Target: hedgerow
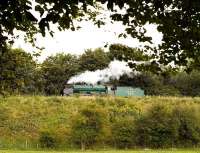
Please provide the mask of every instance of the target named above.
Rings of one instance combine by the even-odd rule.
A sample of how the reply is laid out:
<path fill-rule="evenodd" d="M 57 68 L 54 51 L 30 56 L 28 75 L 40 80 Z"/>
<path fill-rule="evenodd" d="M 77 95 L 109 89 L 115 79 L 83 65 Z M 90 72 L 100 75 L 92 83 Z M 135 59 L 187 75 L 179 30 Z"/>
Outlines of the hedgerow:
<path fill-rule="evenodd" d="M 135 97 L 131 98 L 111 97 L 54 97 L 32 96 L 15 96 L 4 98 L 0 97 L 0 148 L 4 149 L 8 148 L 37 149 L 43 148 L 52 149 L 76 149 L 80 148 L 85 149 L 91 149 L 107 147 L 124 149 L 139 148 L 156 148 L 187 147 L 200 147 L 200 98 L 160 97 Z"/>

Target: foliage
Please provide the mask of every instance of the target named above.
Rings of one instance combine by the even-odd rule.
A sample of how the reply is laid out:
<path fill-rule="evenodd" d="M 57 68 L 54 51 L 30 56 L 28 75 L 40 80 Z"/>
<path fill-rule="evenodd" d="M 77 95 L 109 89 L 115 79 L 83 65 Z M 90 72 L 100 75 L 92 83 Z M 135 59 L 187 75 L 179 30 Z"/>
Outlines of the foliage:
<path fill-rule="evenodd" d="M 118 83 L 119 85 L 132 86 L 141 88 L 145 91 L 145 95 L 152 95 L 169 96 L 177 96 L 181 95 L 179 88 L 178 89 L 175 83 L 172 83 L 171 79 L 173 79 L 173 75 L 169 76 L 169 80 L 171 81 L 165 81 L 165 78 L 161 75 L 156 75 L 152 73 L 148 72 L 144 72 L 142 73 L 136 74 L 132 74 L 132 76 L 123 75 L 119 80 Z M 185 89 L 188 90 L 188 89 L 189 88 Z"/>
<path fill-rule="evenodd" d="M 111 44 L 109 48 L 109 56 L 112 60 L 115 59 L 122 61 L 124 61 L 128 62 L 129 67 L 133 68 L 134 70 L 141 71 L 147 71 L 147 63 L 153 58 L 149 55 L 144 53 L 144 51 L 140 49 L 136 48 L 132 48 L 125 45 L 119 44 Z M 151 69 L 148 69 L 148 71 L 154 72 L 158 71 L 151 66 Z M 144 64 L 143 66 L 141 65 Z M 144 66 L 145 64 L 145 68 Z"/>
<path fill-rule="evenodd" d="M 199 96 L 200 94 L 200 72 L 198 71 L 193 71 L 189 74 L 188 74 L 184 72 L 179 73 L 176 75 L 171 77 L 171 82 L 169 82 L 175 86 L 173 87 L 175 87 L 179 90 L 182 95 L 187 96 Z"/>
<path fill-rule="evenodd" d="M 7 109 L 3 107 L 1 107 L 0 110 L 0 131 L 2 127 L 6 126 L 6 124 L 9 118 L 9 115 Z"/>
<path fill-rule="evenodd" d="M 31 55 L 32 54 L 27 53 L 21 49 L 13 49 L 7 48 L 7 51 L 2 55 L 4 56 L 0 56 L 0 60 L 3 64 L 0 65 L 0 93 L 3 94 L 6 92 L 11 93 L 18 93 L 22 92 L 26 93 L 30 91 L 30 87 L 31 89 L 33 87 L 33 83 L 32 80 L 34 75 L 34 71 L 36 67 L 36 64 Z"/>
<path fill-rule="evenodd" d="M 79 59 L 80 63 L 81 70 L 84 71 L 88 70 L 89 71 L 94 71 L 100 69 L 100 70 L 106 68 L 110 62 L 110 60 L 106 52 L 104 52 L 104 50 L 100 48 L 98 48 L 92 51 L 91 49 L 86 50 L 85 53 L 82 54 Z"/>
<path fill-rule="evenodd" d="M 146 61 L 150 59 L 150 57 L 149 56 L 144 54 L 141 50 L 134 48 L 129 47 L 125 45 L 119 44 L 113 44 L 109 46 L 109 54 L 111 59 L 114 59 L 115 58 L 121 61 L 123 60 L 128 61 L 128 60 L 133 61 Z"/>
<path fill-rule="evenodd" d="M 162 152 L 167 153 L 190 153 L 199 152 L 199 151 L 198 147 L 197 149 L 177 149 L 171 150 L 173 149 L 168 149 L 150 150 L 147 152 L 151 153 L 158 153 Z M 106 150 L 107 153 L 146 153 L 147 151 L 143 149 L 131 150 L 121 150 L 109 149 L 111 150 Z M 1 152 L 8 153 L 33 153 L 36 151 L 30 151 L 24 150 L 26 151 L 20 150 L 21 151 L 11 149 L 9 150 L 0 150 Z M 105 151 L 103 150 L 89 150 L 84 152 L 88 153 L 105 153 Z M 46 151 L 37 151 L 37 153 L 52 153 L 51 149 L 50 151 L 44 150 Z M 82 151 L 76 150 L 77 151 L 71 150 L 70 149 L 70 153 L 82 153 Z M 60 151 L 52 151 L 55 153 L 60 153 Z"/>
<path fill-rule="evenodd" d="M 188 106 L 187 108 L 183 106 L 179 105 L 181 106 L 175 108 L 173 113 L 173 117 L 176 119 L 179 126 L 178 127 L 178 136 L 177 140 L 179 145 L 182 146 L 188 147 L 189 146 L 197 146 L 200 142 L 200 127 L 199 110 L 199 106 Z"/>
<path fill-rule="evenodd" d="M 97 69 L 103 69 L 107 67 L 109 63 L 114 57 L 111 55 L 117 56 L 118 54 L 118 59 L 123 60 L 124 56 L 122 56 L 120 52 L 128 52 L 127 57 L 132 58 L 137 62 L 143 60 L 148 60 L 149 57 L 145 55 L 141 52 L 136 49 L 121 45 L 117 44 L 110 46 L 110 52 L 106 52 L 102 49 L 88 50 L 80 56 L 78 57 L 74 55 L 61 53 L 53 56 L 48 57 L 43 63 L 39 64 L 36 63 L 30 53 L 27 53 L 21 49 L 11 49 L 7 47 L 7 51 L 0 58 L 2 63 L 0 67 L 0 94 L 5 96 L 11 94 L 19 94 L 60 95 L 65 85 L 69 79 L 71 77 L 86 70 L 90 70 L 93 71 Z M 109 83 L 113 84 L 130 86 L 142 88 L 145 92 L 146 95 L 174 96 L 199 96 L 200 90 L 199 85 L 200 87 L 200 74 L 199 70 L 194 70 L 189 73 L 185 73 L 179 69 L 179 71 L 175 71 L 171 67 L 166 67 L 164 72 L 157 74 L 148 71 L 148 72 L 142 70 L 138 72 L 133 72 L 131 76 L 127 75 L 123 75 L 119 80 L 111 80 Z M 132 56 L 128 56 L 131 51 Z"/>
<path fill-rule="evenodd" d="M 157 30 L 163 34 L 162 44 L 157 48 L 153 48 L 154 54 L 158 61 L 158 63 L 165 64 L 165 65 L 174 62 L 174 64 L 185 66 L 189 63 L 189 60 L 196 64 L 197 68 L 199 64 L 199 54 L 198 50 L 199 46 L 199 25 L 198 27 L 199 20 L 198 15 L 200 11 L 199 5 L 199 1 L 194 0 L 194 1 L 185 0 L 181 1 L 175 0 L 176 1 L 169 0 L 171 1 L 160 0 L 162 1 L 150 0 L 139 1 L 139 0 L 134 1 L 128 0 L 124 2 L 118 1 L 109 1 L 108 8 L 112 9 L 115 4 L 121 7 L 126 6 L 126 12 L 120 13 L 116 13 L 112 15 L 112 19 L 118 21 L 122 21 L 123 24 L 128 26 L 125 31 L 133 37 L 138 39 L 143 42 L 151 42 L 151 37 L 145 36 L 146 30 L 143 26 L 147 24 L 157 24 Z M 152 64 L 156 62 L 153 60 Z M 149 49 L 149 44 L 147 50 Z"/>
<path fill-rule="evenodd" d="M 157 153 L 161 152 L 168 153 L 190 153 L 199 152 L 199 149 L 198 148 L 194 149 L 189 149 L 185 148 L 187 149 L 162 149 L 156 150 L 158 149 L 152 149 L 147 152 L 152 153 Z M 106 150 L 107 153 L 146 153 L 148 149 L 144 150 L 144 149 L 126 150 L 120 150 L 112 149 L 108 149 L 110 150 Z M 8 150 L 0 150 L 1 152 L 8 153 L 33 153 L 36 151 L 32 150 L 28 150 L 30 151 L 24 150 L 18 150 L 10 149 Z M 105 151 L 103 150 L 89 150 L 84 152 L 88 153 L 104 153 Z M 37 151 L 37 153 L 50 153 L 53 151 L 51 150 L 39 150 L 41 151 Z M 70 150 L 69 149 L 70 153 L 82 153 L 82 151 L 78 150 L 74 151 L 76 150 Z M 55 150 L 52 152 L 56 153 L 60 153 L 62 151 L 57 151 Z"/>
<path fill-rule="evenodd" d="M 42 64 L 41 67 L 42 74 L 44 78 L 44 89 L 46 94 L 49 95 L 59 95 L 61 91 L 62 89 L 63 91 L 64 86 L 67 82 L 68 79 L 73 76 L 79 72 L 79 65 L 77 57 L 73 55 L 69 54 L 56 54 L 58 55 L 48 57 Z"/>
<path fill-rule="evenodd" d="M 81 148 L 81 139 L 83 142 L 83 148 L 96 149 L 100 147 L 119 148 L 141 148 L 145 147 L 150 148 L 193 147 L 199 147 L 200 135 L 200 129 L 199 125 L 200 120 L 199 116 L 200 98 L 194 98 L 162 97 L 148 97 L 138 98 L 134 97 L 130 98 L 98 97 L 58 97 L 28 96 L 19 96 L 17 97 L 11 96 L 6 98 L 0 97 L 0 117 L 2 121 L 0 123 L 0 148 L 5 149 L 11 148 L 20 149 L 40 149 L 40 147 L 62 149 L 74 149 Z"/>
<path fill-rule="evenodd" d="M 35 3 L 29 0 L 24 0 L 22 1 L 18 0 L 14 1 L 10 0 L 4 0 L 0 2 L 0 11 L 2 12 L 0 16 L 0 46 L 3 47 L 8 39 L 8 35 L 14 36 L 14 30 L 17 30 L 25 32 L 28 39 L 32 42 L 34 41 L 34 35 L 37 33 L 41 33 L 44 37 L 47 30 L 53 35 L 53 30 L 52 32 L 50 24 L 55 24 L 57 23 L 59 30 L 70 29 L 68 28 L 76 29 L 73 23 L 73 19 L 83 16 L 87 9 L 86 10 L 87 5 L 93 5 L 93 1 L 85 0 L 80 2 L 76 1 L 70 1 L 64 2 L 61 0 L 56 1 L 50 0 L 51 1 L 36 0 Z M 36 13 L 39 16 L 35 16 Z M 0 53 L 2 53 L 2 49 L 1 51 Z"/>
<path fill-rule="evenodd" d="M 135 131 L 134 126 L 135 128 L 134 121 L 132 118 L 128 118 L 126 117 L 124 118 L 119 118 L 113 123 L 111 127 L 112 129 L 112 136 L 113 142 L 115 147 L 122 149 L 127 149 L 133 147 L 135 144 Z"/>
<path fill-rule="evenodd" d="M 105 133 L 104 132 L 105 121 L 106 117 L 105 112 L 102 112 L 102 110 L 94 107 L 88 107 L 81 110 L 80 109 L 80 114 L 77 115 L 74 120 L 72 124 L 72 139 L 74 143 L 79 145 L 82 150 L 84 150 L 88 148 L 90 148 L 96 144 Z"/>
<path fill-rule="evenodd" d="M 40 146 L 43 148 L 55 148 L 56 146 L 56 141 L 54 137 L 48 132 L 41 132 L 39 142 L 40 142 Z"/>
<path fill-rule="evenodd" d="M 136 121 L 136 139 L 137 143 L 139 146 L 148 147 L 158 148 L 163 147 L 171 147 L 174 145 L 177 135 L 177 128 L 178 128 L 175 121 L 173 121 L 172 117 L 170 113 L 170 112 L 165 105 L 155 104 L 145 113 L 141 116 L 139 120 Z"/>
<path fill-rule="evenodd" d="M 151 61 L 152 67 L 159 66 L 158 63 L 166 65 L 172 62 L 176 65 L 188 66 L 188 63 L 192 63 L 193 67 L 199 67 L 199 41 L 200 37 L 199 32 L 199 14 L 200 10 L 199 6 L 200 2 L 196 0 L 191 1 L 187 0 L 180 1 L 176 0 L 171 0 L 167 1 L 163 0 L 158 1 L 156 0 L 146 0 L 142 1 L 136 0 L 135 1 L 129 0 L 124 1 L 110 0 L 99 0 L 95 1 L 91 0 L 73 1 L 69 1 L 65 2 L 61 0 L 55 1 L 51 0 L 47 1 L 40 0 L 36 0 L 35 6 L 30 0 L 24 0 L 22 1 L 18 0 L 14 1 L 10 0 L 4 0 L 0 2 L 0 11 L 2 12 L 0 16 L 0 38 L 1 54 L 3 50 L 2 46 L 5 46 L 8 39 L 8 35 L 12 35 L 15 29 L 26 32 L 28 38 L 30 38 L 33 42 L 35 33 L 40 33 L 44 36 L 47 29 L 52 36 L 51 23 L 56 24 L 60 30 L 71 29 L 76 30 L 73 20 L 79 18 L 82 20 L 86 15 L 88 20 L 89 19 L 96 21 L 97 20 L 97 9 L 87 9 L 90 7 L 99 9 L 98 3 L 107 4 L 107 9 L 112 11 L 111 19 L 115 21 L 121 21 L 126 26 L 126 32 L 134 38 L 138 38 L 142 42 L 151 42 L 151 37 L 147 36 L 144 25 L 149 24 L 153 24 L 157 25 L 157 30 L 163 34 L 162 44 L 157 48 L 151 48 L 150 45 L 147 45 L 145 52 L 154 51 L 153 56 L 157 60 Z M 125 11 L 120 12 L 115 8 L 124 9 Z M 95 23 L 99 26 L 103 21 L 98 21 Z M 34 16 L 34 10 L 38 17 Z"/>

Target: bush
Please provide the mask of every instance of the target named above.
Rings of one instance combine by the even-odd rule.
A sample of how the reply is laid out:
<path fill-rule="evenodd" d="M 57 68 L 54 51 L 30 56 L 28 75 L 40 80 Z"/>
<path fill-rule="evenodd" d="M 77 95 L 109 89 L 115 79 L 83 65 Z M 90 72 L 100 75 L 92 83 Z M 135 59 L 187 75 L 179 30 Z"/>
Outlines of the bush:
<path fill-rule="evenodd" d="M 121 118 L 117 120 L 112 126 L 112 136 L 113 142 L 115 147 L 123 149 L 125 149 L 133 147 L 135 143 L 134 126 L 134 120 L 131 118 Z"/>
<path fill-rule="evenodd" d="M 99 98 L 89 97 L 81 97 L 77 98 L 73 97 L 47 97 L 35 96 L 33 97 L 25 96 L 12 97 L 0 98 L 0 145 L 2 149 L 10 149 L 14 148 L 19 149 L 38 149 L 39 145 L 43 148 L 69 149 L 77 149 L 76 146 L 83 149 L 96 149 L 106 147 L 127 148 L 138 147 L 142 148 L 147 147 L 157 148 L 172 147 L 200 147 L 200 98 L 160 97 L 132 97 L 128 98 L 110 97 Z"/>
<path fill-rule="evenodd" d="M 47 132 L 41 132 L 39 142 L 40 142 L 40 146 L 43 148 L 47 148 L 51 149 L 56 147 L 56 142 L 55 138 L 51 133 Z"/>
<path fill-rule="evenodd" d="M 177 89 L 178 89 L 183 96 L 200 96 L 200 71 L 193 71 L 189 74 L 185 73 L 186 72 L 181 72 L 174 76 L 172 76 L 171 80 L 171 84 Z"/>
<path fill-rule="evenodd" d="M 145 114 L 144 112 L 136 122 L 136 139 L 137 145 L 141 146 L 142 147 L 163 148 L 164 147 L 172 147 L 174 143 L 174 141 L 177 136 L 177 127 L 176 123 L 172 120 L 170 111 L 171 110 L 167 109 L 167 106 L 159 104 L 154 104 Z"/>
<path fill-rule="evenodd" d="M 177 122 L 179 126 L 178 129 L 178 134 L 177 145 L 184 147 L 196 147 L 200 142 L 200 112 L 199 114 L 200 107 L 198 106 L 191 106 L 183 105 L 175 108 L 173 113 L 173 117 Z"/>
<path fill-rule="evenodd" d="M 107 118 L 105 112 L 101 108 L 97 108 L 96 106 L 91 107 L 91 106 L 84 108 L 74 117 L 72 125 L 72 130 L 71 134 L 73 143 L 78 145 L 83 150 L 90 148 L 96 144 L 97 142 L 101 141 L 103 137 L 104 137 L 106 132 L 105 133 L 106 119 Z"/>
<path fill-rule="evenodd" d="M 162 85 L 158 88 L 157 89 L 157 95 L 162 96 L 180 96 L 181 95 L 179 90 L 174 87 L 171 85 Z"/>

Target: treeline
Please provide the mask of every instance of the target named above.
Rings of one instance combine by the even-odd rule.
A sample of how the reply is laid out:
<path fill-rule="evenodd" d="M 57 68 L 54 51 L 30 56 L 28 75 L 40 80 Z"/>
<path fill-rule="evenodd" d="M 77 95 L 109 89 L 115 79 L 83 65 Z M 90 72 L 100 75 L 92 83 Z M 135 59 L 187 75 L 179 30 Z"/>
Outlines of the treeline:
<path fill-rule="evenodd" d="M 89 49 L 85 51 L 85 53 L 79 56 L 68 54 L 61 53 L 54 55 L 56 56 L 51 56 L 47 58 L 40 64 L 36 63 L 31 54 L 26 52 L 21 49 L 14 49 L 8 48 L 6 52 L 0 56 L 0 60 L 2 64 L 0 66 L 0 94 L 6 95 L 13 94 L 28 94 L 51 95 L 60 95 L 60 91 L 62 90 L 64 86 L 67 82 L 69 78 L 79 73 L 87 70 L 92 71 L 105 68 L 110 63 L 110 59 L 106 52 L 100 48 L 93 50 L 95 51 Z"/>
<path fill-rule="evenodd" d="M 166 76 L 165 76 L 161 74 L 157 75 L 150 72 L 144 72 L 139 75 L 133 75 L 131 78 L 125 75 L 126 76 L 121 77 L 118 84 L 125 85 L 129 85 L 137 87 L 142 87 L 140 88 L 144 89 L 146 95 L 171 96 L 192 96 L 192 97 L 196 96 L 200 96 L 200 71 L 198 70 L 193 70 L 193 71 L 189 73 L 183 72 L 176 72 L 174 75 L 173 73 Z"/>
<path fill-rule="evenodd" d="M 41 97 L 37 96 L 31 97 L 11 97 L 7 98 L 0 98 L 0 148 L 9 149 L 7 148 L 30 149 L 38 149 L 42 148 L 55 149 L 84 149 L 113 148 L 125 149 L 140 148 L 167 148 L 200 147 L 200 98 L 163 98 L 156 97 L 134 98 L 115 98 L 107 97 L 102 98 L 98 97 L 94 98 L 72 97 Z"/>
<path fill-rule="evenodd" d="M 0 68 L 0 94 L 4 95 L 17 94 L 40 95 L 59 95 L 64 86 L 67 82 L 69 78 L 86 70 L 93 71 L 106 68 L 113 59 L 124 60 L 124 58 L 128 58 L 134 61 L 147 61 L 151 58 L 148 56 L 143 54 L 140 50 L 117 44 L 115 44 L 110 46 L 109 51 L 105 53 L 104 49 L 98 48 L 93 50 L 89 49 L 85 51 L 82 55 L 78 56 L 67 54 L 62 53 L 51 56 L 46 59 L 40 64 L 36 62 L 31 54 L 26 52 L 21 49 L 14 49 L 8 48 L 7 50 L 0 58 L 1 63 Z M 156 73 L 155 69 L 149 69 L 147 70 L 141 69 L 140 74 L 132 74 L 132 76 L 128 76 L 124 75 L 118 81 L 114 80 L 114 83 L 118 85 L 125 85 L 137 87 L 144 89 L 146 95 L 177 96 L 200 96 L 200 70 L 194 70 L 189 73 L 179 70 L 175 70 L 171 68 L 167 68 L 166 70 L 160 73 Z"/>

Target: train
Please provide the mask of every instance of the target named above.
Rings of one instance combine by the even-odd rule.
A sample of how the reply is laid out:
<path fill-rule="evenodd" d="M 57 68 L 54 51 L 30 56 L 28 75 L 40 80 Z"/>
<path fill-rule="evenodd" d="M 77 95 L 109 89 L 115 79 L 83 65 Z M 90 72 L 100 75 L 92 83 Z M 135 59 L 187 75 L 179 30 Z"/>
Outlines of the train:
<path fill-rule="evenodd" d="M 124 97 L 137 96 L 145 96 L 144 92 L 145 91 L 140 88 L 137 88 L 129 86 L 125 86 L 107 85 L 87 85 L 89 84 L 79 85 L 74 84 L 72 85 L 66 85 L 63 91 L 63 95 L 66 96 L 75 95 L 73 94 L 88 95 L 105 95 L 120 96 Z"/>

